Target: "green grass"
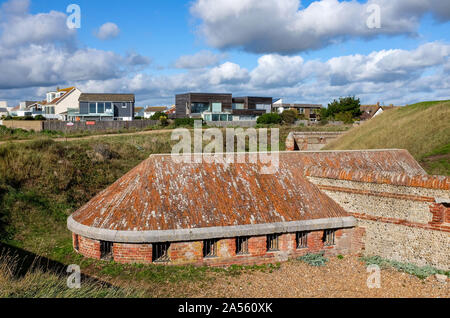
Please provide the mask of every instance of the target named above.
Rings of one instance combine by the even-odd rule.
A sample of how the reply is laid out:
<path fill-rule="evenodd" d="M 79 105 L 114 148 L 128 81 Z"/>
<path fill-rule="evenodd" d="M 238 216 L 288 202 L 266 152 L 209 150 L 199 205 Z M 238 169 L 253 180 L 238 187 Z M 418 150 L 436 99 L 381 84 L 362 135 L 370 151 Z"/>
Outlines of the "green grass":
<path fill-rule="evenodd" d="M 434 102 L 425 102 L 387 111 L 356 128 L 351 129 L 347 134 L 327 145 L 326 149 L 331 150 L 383 149 L 390 148 L 407 149 L 424 167 L 428 173 L 433 174 L 450 175 L 450 101 L 436 101 Z"/>

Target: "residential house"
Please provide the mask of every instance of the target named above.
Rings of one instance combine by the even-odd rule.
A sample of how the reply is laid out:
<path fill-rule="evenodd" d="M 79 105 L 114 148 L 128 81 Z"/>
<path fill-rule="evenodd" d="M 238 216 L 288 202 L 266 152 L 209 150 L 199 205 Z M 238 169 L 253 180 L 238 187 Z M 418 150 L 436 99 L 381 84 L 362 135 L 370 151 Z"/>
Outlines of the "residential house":
<path fill-rule="evenodd" d="M 15 107 L 11 107 L 7 108 L 7 109 L 9 113 L 9 115 L 14 117 L 17 116 L 17 111 L 21 110 L 20 109 L 20 106 L 13 106 Z"/>
<path fill-rule="evenodd" d="M 56 91 L 48 92 L 47 95 L 46 100 L 42 102 L 43 114 L 47 119 L 67 120 L 69 110 L 78 109 L 79 107 L 78 101 L 81 94 L 82 94 L 80 90 L 75 87 L 68 87 L 70 88 L 59 89 L 59 87 Z"/>
<path fill-rule="evenodd" d="M 137 117 L 143 118 L 144 117 L 144 113 L 145 109 L 144 107 L 135 107 L 135 112 L 134 110 L 135 115 L 135 119 Z"/>
<path fill-rule="evenodd" d="M 167 116 L 168 114 L 169 119 L 175 119 L 176 117 L 176 105 L 172 105 L 166 112 Z"/>
<path fill-rule="evenodd" d="M 381 106 L 379 102 L 378 101 L 377 105 L 364 105 L 360 106 L 360 111 L 361 109 L 362 114 L 359 118 L 364 121 L 375 117 L 379 115 L 385 111 L 390 109 L 394 109 L 401 106 L 388 105 L 390 106 Z"/>
<path fill-rule="evenodd" d="M 300 115 L 304 115 L 306 120 L 315 121 L 317 121 L 319 117 L 318 115 L 323 106 L 318 104 L 299 104 L 285 103 L 284 104 L 283 99 L 277 99 L 273 104 L 273 111 L 276 112 L 280 113 L 280 114 L 286 110 L 294 109 L 297 110 Z"/>
<path fill-rule="evenodd" d="M 8 102 L 6 101 L 0 101 L 0 108 L 6 108 L 8 111 L 10 107 L 8 107 Z"/>
<path fill-rule="evenodd" d="M 201 118 L 207 121 L 228 121 L 251 120 L 255 120 L 260 116 L 271 111 L 272 101 L 272 97 L 239 97 L 233 98 L 232 94 L 202 93 L 189 93 L 185 94 L 176 95 L 176 118 Z"/>
<path fill-rule="evenodd" d="M 8 109 L 5 107 L 0 107 L 0 118 L 5 117 L 9 115 Z"/>
<path fill-rule="evenodd" d="M 135 94 L 92 94 L 82 93 L 79 98 L 79 107 L 73 109 L 69 109 L 68 116 L 69 121 L 84 121 L 95 120 L 104 121 L 102 120 L 110 121 L 114 120 L 131 121 L 134 119 L 135 113 Z"/>
<path fill-rule="evenodd" d="M 166 106 L 158 106 L 156 107 L 150 106 L 146 108 L 144 112 L 144 117 L 145 119 L 149 119 L 155 114 L 158 112 L 166 112 L 167 108 Z"/>

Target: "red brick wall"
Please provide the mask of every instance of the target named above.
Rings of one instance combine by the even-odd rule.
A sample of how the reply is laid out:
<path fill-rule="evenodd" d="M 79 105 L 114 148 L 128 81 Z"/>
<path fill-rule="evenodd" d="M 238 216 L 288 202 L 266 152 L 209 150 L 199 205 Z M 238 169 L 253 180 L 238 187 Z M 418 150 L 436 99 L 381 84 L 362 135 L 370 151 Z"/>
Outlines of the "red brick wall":
<path fill-rule="evenodd" d="M 430 212 L 433 214 L 433 218 L 431 224 L 437 224 L 450 223 L 450 208 L 443 204 L 435 203 L 433 203 L 430 207 Z"/>
<path fill-rule="evenodd" d="M 79 253 L 89 258 L 99 259 L 101 258 L 100 247 L 100 241 L 94 240 L 80 236 L 78 236 L 79 242 Z"/>
<path fill-rule="evenodd" d="M 280 262 L 303 255 L 307 253 L 314 253 L 325 252 L 326 255 L 349 254 L 356 254 L 360 252 L 364 246 L 363 239 L 365 230 L 360 228 L 354 228 L 350 229 L 341 229 L 336 231 L 336 238 L 334 246 L 324 246 L 323 239 L 324 231 L 318 231 L 310 232 L 307 238 L 308 244 L 308 248 L 297 249 L 296 234 L 294 233 L 283 234 L 279 236 L 279 251 L 268 252 L 266 244 L 266 236 L 249 237 L 248 255 L 236 255 L 236 238 L 219 240 L 217 244 L 217 257 L 209 258 L 203 258 L 203 241 L 183 242 L 172 243 L 168 251 L 170 260 L 167 264 L 172 265 L 187 265 L 228 266 L 233 264 L 244 265 L 262 264 L 267 263 Z M 114 260 L 119 263 L 152 263 L 152 244 L 130 244 L 114 243 L 113 248 L 113 252 Z M 79 252 L 87 257 L 100 259 L 100 242 L 79 236 Z"/>
<path fill-rule="evenodd" d="M 114 243 L 113 248 L 113 253 L 114 261 L 120 263 L 152 263 L 152 244 L 128 244 Z"/>
<path fill-rule="evenodd" d="M 258 237 L 253 237 L 249 238 L 249 245 L 248 250 L 249 248 L 249 254 L 253 256 L 262 256 L 266 254 L 266 236 L 256 236 Z"/>
<path fill-rule="evenodd" d="M 195 264 L 201 262 L 203 258 L 203 242 L 199 241 L 195 242 L 191 242 L 171 243 L 169 250 L 169 256 L 172 264 L 180 265 L 185 264 Z"/>

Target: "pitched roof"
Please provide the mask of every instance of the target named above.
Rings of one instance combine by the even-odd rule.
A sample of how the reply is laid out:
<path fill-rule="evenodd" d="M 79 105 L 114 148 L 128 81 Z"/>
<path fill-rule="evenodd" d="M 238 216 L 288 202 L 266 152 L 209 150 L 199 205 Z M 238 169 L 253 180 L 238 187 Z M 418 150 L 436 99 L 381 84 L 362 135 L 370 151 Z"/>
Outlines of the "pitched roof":
<path fill-rule="evenodd" d="M 70 94 L 77 88 L 74 87 L 68 87 L 70 88 L 58 89 L 58 92 L 64 92 L 64 94 L 63 95 L 59 97 L 54 99 L 50 102 L 45 101 L 40 104 L 45 105 L 54 105 L 58 103 L 68 96 Z"/>
<path fill-rule="evenodd" d="M 147 107 L 145 110 L 146 113 L 157 112 L 162 112 L 167 110 L 167 107 L 163 106 L 159 107 Z"/>
<path fill-rule="evenodd" d="M 74 87 L 67 87 L 69 88 L 58 89 L 59 92 L 63 91 L 68 92 L 72 91 L 72 90 L 76 88 Z"/>
<path fill-rule="evenodd" d="M 84 102 L 96 101 L 109 102 L 107 101 L 114 102 L 134 102 L 135 100 L 135 95 L 133 94 L 100 94 L 82 93 L 79 98 L 79 101 Z"/>
<path fill-rule="evenodd" d="M 260 173 L 261 163 L 236 163 L 228 166 L 212 163 L 175 163 L 169 155 L 154 155 L 135 168 L 72 215 L 75 221 L 86 226 L 108 230 L 125 231 L 154 231 L 234 226 L 345 217 L 349 216 L 340 206 L 324 194 L 303 175 L 303 171 L 291 163 L 298 155 L 285 153 L 280 156 L 280 170 L 276 174 L 264 175 Z"/>
<path fill-rule="evenodd" d="M 384 171 L 388 173 L 401 173 L 405 175 L 426 175 L 423 170 L 407 151 L 401 150 L 375 151 L 294 152 L 280 152 L 279 169 L 275 174 L 267 175 L 261 174 L 261 163 L 249 163 L 248 157 L 245 162 L 226 165 L 213 163 L 176 163 L 170 155 L 154 155 L 136 167 L 73 214 L 71 220 L 80 226 L 106 231 L 127 231 L 137 233 L 144 231 L 166 231 L 255 225 L 341 218 L 348 216 L 347 212 L 310 182 L 306 176 L 318 175 L 324 171 L 354 171 L 364 174 L 373 171 Z"/>

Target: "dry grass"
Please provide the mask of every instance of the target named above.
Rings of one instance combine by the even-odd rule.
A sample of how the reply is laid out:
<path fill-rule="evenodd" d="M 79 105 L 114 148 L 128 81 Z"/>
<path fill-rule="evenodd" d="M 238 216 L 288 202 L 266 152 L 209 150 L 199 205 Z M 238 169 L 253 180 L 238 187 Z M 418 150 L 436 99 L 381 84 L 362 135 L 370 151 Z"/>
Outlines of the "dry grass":
<path fill-rule="evenodd" d="M 358 127 L 351 130 L 342 137 L 329 144 L 326 149 L 333 150 L 379 149 L 388 148 L 395 148 L 406 149 L 416 158 L 420 160 L 427 154 L 450 143 L 450 101 L 444 102 L 422 103 L 398 109 L 389 110 Z"/>
<path fill-rule="evenodd" d="M 99 282 L 92 279 L 86 279 L 82 280 L 81 289 L 75 289 L 68 288 L 67 283 L 68 273 L 61 273 L 50 271 L 46 268 L 38 264 L 39 260 L 36 259 L 31 269 L 20 275 L 23 265 L 21 261 L 17 256 L 13 256 L 9 254 L 2 254 L 0 257 L 0 298 L 112 298 L 135 297 L 142 297 L 142 293 L 130 288 L 118 288 L 105 283 Z"/>

